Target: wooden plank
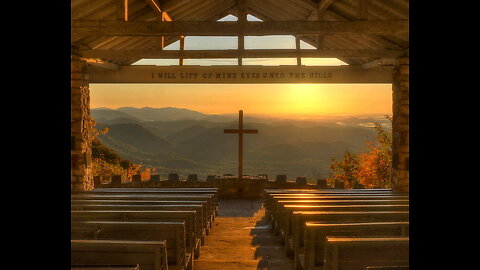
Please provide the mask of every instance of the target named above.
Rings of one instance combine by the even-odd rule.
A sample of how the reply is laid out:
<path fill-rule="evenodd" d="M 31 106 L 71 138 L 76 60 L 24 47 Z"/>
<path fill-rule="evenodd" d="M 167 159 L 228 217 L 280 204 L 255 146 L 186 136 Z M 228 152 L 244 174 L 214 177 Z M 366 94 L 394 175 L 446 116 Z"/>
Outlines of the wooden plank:
<path fill-rule="evenodd" d="M 94 239 L 88 240 L 83 240 L 71 240 L 71 259 L 72 269 L 85 265 L 96 265 L 100 266 L 105 265 L 140 265 L 141 269 L 162 270 L 166 270 L 168 266 L 167 267 L 166 241 L 137 241 L 115 240 L 106 240 Z M 102 257 L 97 255 L 102 253 Z"/>
<path fill-rule="evenodd" d="M 409 264 L 409 237 L 385 238 L 356 238 L 334 237 L 327 237 L 327 243 L 325 251 L 325 261 L 324 270 L 336 270 L 340 269 L 345 270 L 364 269 L 369 266 L 381 265 L 382 266 L 393 265 L 391 266 L 405 265 Z"/>
<path fill-rule="evenodd" d="M 118 71 L 104 71 L 100 69 L 89 69 L 89 77 L 90 83 L 223 83 L 240 83 L 244 84 L 253 83 L 392 83 L 392 78 L 391 69 L 377 70 L 373 69 L 369 70 L 362 69 L 361 67 L 347 66 L 324 67 L 320 66 L 277 66 L 273 67 L 265 66 L 143 66 L 137 65 L 135 66 L 121 66 Z"/>
<path fill-rule="evenodd" d="M 253 36 L 276 35 L 316 35 L 320 34 L 337 35 L 390 35 L 403 33 L 407 33 L 409 24 L 407 20 L 355 21 L 304 21 L 274 22 L 270 21 L 264 22 L 248 21 L 241 25 L 236 22 L 226 21 L 206 21 L 202 22 L 188 21 L 130 21 L 124 22 L 120 21 L 92 20 L 71 20 L 71 30 L 73 36 L 80 35 L 133 36 L 237 36 L 241 31 L 244 35 Z"/>

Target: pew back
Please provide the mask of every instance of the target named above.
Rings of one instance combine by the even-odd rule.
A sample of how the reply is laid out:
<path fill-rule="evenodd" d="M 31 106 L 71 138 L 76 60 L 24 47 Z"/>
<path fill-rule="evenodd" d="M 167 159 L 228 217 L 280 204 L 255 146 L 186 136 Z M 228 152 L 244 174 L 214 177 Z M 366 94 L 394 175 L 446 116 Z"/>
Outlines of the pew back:
<path fill-rule="evenodd" d="M 166 241 L 137 241 L 115 240 L 96 240 L 71 240 L 71 261 L 72 269 L 84 266 L 104 266 L 109 265 L 114 266 L 127 265 L 138 265 L 140 270 L 167 270 Z"/>
<path fill-rule="evenodd" d="M 75 221 L 71 223 L 71 235 L 72 239 L 92 239 L 115 240 L 165 241 L 167 245 L 167 260 L 169 265 L 176 265 L 180 270 L 187 262 L 187 256 L 191 254 L 186 254 L 185 235 L 185 226 L 184 222 L 150 222 L 128 221 Z"/>
<path fill-rule="evenodd" d="M 325 250 L 325 259 L 324 270 L 349 270 L 364 269 L 369 266 L 388 266 L 409 265 L 409 237 L 383 238 L 356 238 L 334 237 L 327 237 L 327 242 Z"/>

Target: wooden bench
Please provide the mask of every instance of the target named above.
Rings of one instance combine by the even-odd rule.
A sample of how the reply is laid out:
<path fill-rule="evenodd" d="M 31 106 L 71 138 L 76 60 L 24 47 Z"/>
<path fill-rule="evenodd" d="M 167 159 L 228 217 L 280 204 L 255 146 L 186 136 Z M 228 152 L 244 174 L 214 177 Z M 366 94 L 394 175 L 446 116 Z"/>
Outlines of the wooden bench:
<path fill-rule="evenodd" d="M 219 197 L 218 192 L 218 188 L 98 188 L 91 191 L 75 192 L 76 194 L 89 193 L 109 195 L 110 194 L 114 195 L 143 194 L 159 195 L 163 194 L 178 195 L 212 195 L 213 204 L 218 207 L 218 203 Z M 217 213 L 217 208 L 215 208 L 213 219 Z"/>
<path fill-rule="evenodd" d="M 206 223 L 208 215 L 207 208 L 207 201 L 165 201 L 157 200 L 153 201 L 143 200 L 71 200 L 71 210 L 82 210 L 78 208 L 78 206 L 91 205 L 131 205 L 140 206 L 144 205 L 147 206 L 146 210 L 155 210 L 148 207 L 152 206 L 161 205 L 202 205 L 202 217 L 197 217 L 197 223 L 201 226 Z M 206 228 L 203 229 L 205 232 Z M 203 245 L 204 238 L 202 242 Z M 200 236 L 203 234 L 199 234 Z"/>
<path fill-rule="evenodd" d="M 214 219 L 215 212 L 217 208 L 217 206 L 213 204 L 213 195 L 191 195 L 181 194 L 177 195 L 173 194 L 133 194 L 129 195 L 115 194 L 112 195 L 108 194 L 94 194 L 91 192 L 86 193 L 72 193 L 71 200 L 138 200 L 145 200 L 149 201 L 153 200 L 170 201 L 186 200 L 191 201 L 207 201 L 207 215 L 208 213 L 207 222 L 207 227 L 206 232 L 208 236 L 211 223 Z"/>
<path fill-rule="evenodd" d="M 168 211 L 187 211 L 191 210 L 195 211 L 195 218 L 192 224 L 186 224 L 192 228 L 197 235 L 199 239 L 204 238 L 208 224 L 206 218 L 203 214 L 203 209 L 202 205 L 197 204 L 187 205 L 134 205 L 136 204 L 128 205 L 104 204 L 97 205 L 93 205 L 87 204 L 85 205 L 72 205 L 71 208 L 73 210 L 129 210 L 134 211 L 138 210 L 143 211 L 163 210 Z M 198 230 L 198 223 L 202 227 L 201 231 Z"/>
<path fill-rule="evenodd" d="M 185 224 L 183 221 L 173 222 L 129 221 L 73 221 L 71 224 L 71 235 L 72 239 L 91 239 L 114 240 L 156 241 L 166 241 L 168 269 L 191 269 L 193 261 L 192 254 L 187 252 L 185 238 Z"/>
<path fill-rule="evenodd" d="M 92 267 L 94 264 L 100 268 L 91 268 L 97 270 L 103 269 L 121 270 L 113 267 L 131 267 L 131 265 L 138 265 L 138 270 L 168 270 L 167 261 L 166 241 L 136 241 L 114 240 L 96 240 L 71 240 L 71 261 L 72 269 L 77 269 L 83 266 Z"/>
<path fill-rule="evenodd" d="M 325 259 L 324 270 L 363 270 L 369 266 L 400 266 L 409 264 L 409 237 L 385 238 L 356 238 L 334 237 L 327 237 L 325 252 Z"/>
<path fill-rule="evenodd" d="M 299 196 L 283 195 L 274 195 L 264 203 L 265 205 L 266 211 L 272 211 L 273 206 L 275 205 L 277 201 L 284 200 L 345 200 L 408 200 L 410 196 L 404 195 L 386 195 L 382 194 L 378 195 L 374 194 L 346 194 L 348 195 L 341 194 L 337 194 L 333 195 L 333 194 L 328 195 L 316 194 L 311 194 Z"/>
<path fill-rule="evenodd" d="M 325 251 L 326 239 L 328 236 L 357 237 L 373 236 L 384 237 L 388 236 L 393 237 L 408 237 L 409 233 L 409 222 L 383 222 L 361 223 L 337 223 L 329 224 L 318 222 L 306 222 L 305 226 L 304 243 L 304 247 L 299 246 L 299 242 L 294 243 L 298 246 L 294 247 L 295 255 L 295 268 L 306 270 L 321 269 L 323 266 L 325 257 L 324 253 Z"/>
<path fill-rule="evenodd" d="M 278 216 L 277 221 L 278 230 L 285 239 L 292 237 L 293 233 L 293 211 L 318 211 L 337 212 L 335 211 L 344 212 L 355 212 L 384 211 L 409 211 L 409 205 L 407 204 L 405 205 L 305 205 L 284 205 L 283 208 Z"/>
<path fill-rule="evenodd" d="M 305 223 L 308 221 L 315 221 L 331 223 L 344 223 L 349 222 L 353 223 L 368 222 L 401 222 L 409 220 L 409 211 L 294 211 L 293 213 L 292 235 L 286 235 L 285 240 L 285 249 L 287 254 L 293 253 L 293 249 L 295 246 L 300 247 L 304 247 L 304 239 Z"/>
<path fill-rule="evenodd" d="M 149 211 L 145 210 L 71 210 L 71 220 L 74 221 L 136 221 L 159 222 L 176 222 L 180 221 L 185 223 L 185 244 L 188 252 L 192 252 L 197 259 L 200 254 L 200 250 L 201 238 L 202 229 L 195 225 L 195 211 L 190 210 L 188 211 L 171 211 L 153 210 Z"/>
<path fill-rule="evenodd" d="M 273 227 L 275 234 L 282 236 L 284 238 L 291 235 L 292 213 L 294 211 L 309 211 L 307 210 L 314 211 L 360 211 L 364 210 L 373 211 L 391 211 L 395 210 L 400 211 L 407 211 L 409 207 L 408 204 L 401 204 L 386 205 L 376 204 L 360 205 L 356 204 L 348 205 L 306 205 L 286 204 L 282 204 L 278 203 L 273 209 L 271 216 Z"/>
<path fill-rule="evenodd" d="M 279 200 L 274 203 L 271 210 L 266 212 L 266 214 L 272 223 L 272 227 L 277 234 L 278 230 L 276 223 L 278 222 L 279 216 L 284 205 L 300 204 L 301 205 L 399 205 L 397 204 L 405 205 L 409 204 L 409 200 L 399 199 L 401 200 L 364 200 L 366 199 L 360 200 L 310 200 L 299 199 L 295 200 Z"/>

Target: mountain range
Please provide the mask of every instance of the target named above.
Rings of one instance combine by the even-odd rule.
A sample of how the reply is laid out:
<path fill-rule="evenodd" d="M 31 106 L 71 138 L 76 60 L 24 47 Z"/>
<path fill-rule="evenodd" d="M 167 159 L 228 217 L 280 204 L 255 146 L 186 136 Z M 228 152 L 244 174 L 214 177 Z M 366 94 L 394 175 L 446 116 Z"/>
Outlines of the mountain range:
<path fill-rule="evenodd" d="M 202 179 L 209 175 L 235 174 L 237 170 L 238 134 L 225 134 L 223 130 L 229 128 L 238 128 L 238 115 L 230 114 L 206 114 L 191 110 L 171 107 L 161 108 L 143 108 L 123 107 L 118 109 L 100 108 L 91 109 L 91 113 L 96 121 L 96 129 L 108 128 L 107 134 L 97 136 L 101 143 L 109 147 L 125 158 L 148 167 L 155 167 L 162 177 L 174 172 L 184 176 L 195 173 Z M 371 127 L 375 122 L 390 124 L 383 115 L 363 115 L 359 116 L 340 116 L 317 120 L 303 120 L 253 116 L 244 117 L 244 128 L 258 129 L 258 134 L 244 134 L 244 175 L 268 174 L 272 179 L 279 174 L 286 174 L 291 180 L 303 175 L 312 181 L 329 176 L 329 165 L 332 157 L 340 159 L 346 151 L 359 152 L 366 151 L 366 141 L 375 138 L 375 130 Z"/>

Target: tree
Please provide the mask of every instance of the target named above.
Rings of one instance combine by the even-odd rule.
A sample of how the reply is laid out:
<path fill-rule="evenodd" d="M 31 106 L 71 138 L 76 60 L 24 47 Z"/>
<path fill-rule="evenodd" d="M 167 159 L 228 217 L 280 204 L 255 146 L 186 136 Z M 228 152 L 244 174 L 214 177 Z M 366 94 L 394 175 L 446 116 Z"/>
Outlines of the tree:
<path fill-rule="evenodd" d="M 359 161 L 358 155 L 349 151 L 347 151 L 344 156 L 342 160 L 338 161 L 334 158 L 331 159 L 331 163 L 330 168 L 333 172 L 333 175 L 326 181 L 330 182 L 330 185 L 336 181 L 344 182 L 346 188 L 353 188 L 354 184 L 358 182 L 358 171 L 360 166 Z"/>
<path fill-rule="evenodd" d="M 359 182 L 368 187 L 373 188 L 391 188 L 392 142 L 392 135 L 391 130 L 385 130 L 378 122 L 375 125 L 376 134 L 375 141 L 367 141 L 367 146 L 370 151 L 359 156 L 360 164 L 358 178 L 359 176 Z M 388 116 L 387 119 L 392 120 Z"/>
<path fill-rule="evenodd" d="M 369 151 L 366 153 L 355 154 L 347 151 L 341 161 L 332 158 L 330 168 L 333 173 L 327 180 L 331 186 L 336 181 L 344 182 L 346 188 L 353 188 L 355 183 L 360 183 L 369 188 L 391 188 L 392 142 L 392 132 L 388 129 L 384 129 L 380 123 L 375 123 L 375 127 L 376 135 L 374 140 L 366 142 Z M 392 117 L 386 116 L 389 121 L 392 121 Z"/>

